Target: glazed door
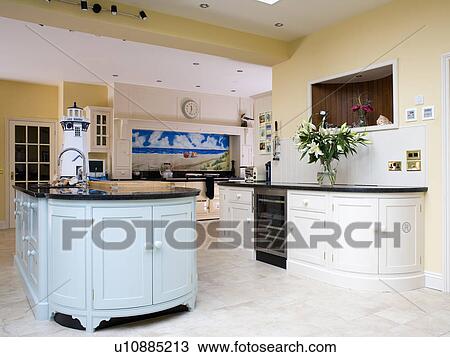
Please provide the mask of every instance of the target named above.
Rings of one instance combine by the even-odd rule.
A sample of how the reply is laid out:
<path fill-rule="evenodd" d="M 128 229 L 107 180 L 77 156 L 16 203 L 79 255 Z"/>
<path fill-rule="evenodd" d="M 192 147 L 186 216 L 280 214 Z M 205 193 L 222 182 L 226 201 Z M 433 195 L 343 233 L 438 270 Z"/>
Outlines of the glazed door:
<path fill-rule="evenodd" d="M 175 299 L 188 293 L 191 289 L 194 279 L 193 275 L 195 270 L 192 270 L 196 263 L 196 249 L 186 249 L 185 244 L 195 242 L 195 230 L 188 228 L 181 228 L 176 230 L 173 235 L 168 232 L 167 228 L 161 228 L 155 227 L 154 232 L 153 273 L 153 302 L 156 304 Z M 164 206 L 158 206 L 154 207 L 153 217 L 154 221 L 167 221 L 170 223 L 178 221 L 189 222 L 195 223 L 195 218 L 193 214 L 194 207 L 194 203 L 187 203 L 178 205 Z M 172 240 L 185 245 L 181 247 L 174 246 L 171 242 Z"/>
<path fill-rule="evenodd" d="M 10 144 L 9 149 L 10 153 L 9 157 L 10 167 L 10 187 L 14 185 L 26 188 L 33 184 L 46 183 L 50 181 L 53 170 L 54 154 L 55 132 L 55 127 L 53 123 L 38 122 L 32 121 L 9 121 L 9 138 Z M 10 227 L 13 227 L 15 223 L 14 208 L 13 200 L 15 195 L 13 190 L 11 187 L 9 197 L 10 217 Z"/>

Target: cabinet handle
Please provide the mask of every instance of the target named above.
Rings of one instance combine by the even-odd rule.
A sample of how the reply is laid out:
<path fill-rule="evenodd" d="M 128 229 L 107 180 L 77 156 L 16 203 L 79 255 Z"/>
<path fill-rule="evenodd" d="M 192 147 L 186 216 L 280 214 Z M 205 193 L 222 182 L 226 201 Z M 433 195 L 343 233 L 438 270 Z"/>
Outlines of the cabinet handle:
<path fill-rule="evenodd" d="M 236 196 L 238 200 L 239 199 L 242 197 L 241 194 L 237 194 Z"/>
<path fill-rule="evenodd" d="M 309 204 L 309 201 L 305 199 L 304 201 L 303 199 L 303 203 L 306 208 Z"/>
<path fill-rule="evenodd" d="M 163 244 L 162 241 L 158 241 L 154 243 L 154 247 L 157 249 L 161 249 Z"/>

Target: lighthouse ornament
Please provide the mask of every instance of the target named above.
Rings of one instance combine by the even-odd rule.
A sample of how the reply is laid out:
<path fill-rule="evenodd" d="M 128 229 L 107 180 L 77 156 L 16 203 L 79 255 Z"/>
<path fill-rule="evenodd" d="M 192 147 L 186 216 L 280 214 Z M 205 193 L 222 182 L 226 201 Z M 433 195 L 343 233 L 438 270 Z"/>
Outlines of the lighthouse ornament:
<path fill-rule="evenodd" d="M 78 105 L 74 102 L 73 106 L 67 108 L 67 116 L 63 116 L 60 121 L 61 126 L 63 130 L 63 138 L 61 152 L 63 155 L 61 156 L 60 173 L 60 177 L 74 177 L 79 175 L 81 169 L 83 169 L 83 158 L 76 150 L 80 151 L 87 159 L 88 143 L 87 131 L 91 122 L 83 115 L 83 109 L 76 106 Z M 63 152 L 68 149 L 74 149 L 74 150 Z"/>

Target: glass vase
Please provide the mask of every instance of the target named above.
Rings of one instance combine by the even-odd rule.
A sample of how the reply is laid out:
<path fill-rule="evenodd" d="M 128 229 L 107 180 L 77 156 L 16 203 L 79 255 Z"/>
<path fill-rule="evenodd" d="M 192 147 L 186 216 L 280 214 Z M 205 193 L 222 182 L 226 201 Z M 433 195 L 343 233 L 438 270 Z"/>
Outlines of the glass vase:
<path fill-rule="evenodd" d="M 334 166 L 333 168 L 332 162 L 323 162 L 325 163 L 321 163 L 321 169 L 317 174 L 317 181 L 319 185 L 329 185 L 333 186 L 334 185 L 336 181 L 337 170 Z"/>

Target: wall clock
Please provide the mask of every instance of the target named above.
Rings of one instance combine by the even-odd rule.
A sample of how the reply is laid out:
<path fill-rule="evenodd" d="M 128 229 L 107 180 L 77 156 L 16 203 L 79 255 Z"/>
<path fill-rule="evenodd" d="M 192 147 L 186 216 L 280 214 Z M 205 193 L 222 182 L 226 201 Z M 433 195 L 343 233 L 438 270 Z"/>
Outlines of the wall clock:
<path fill-rule="evenodd" d="M 185 117 L 189 119 L 194 119 L 198 117 L 199 115 L 199 105 L 195 100 L 191 99 L 187 99 L 183 101 L 181 106 L 182 112 Z"/>

